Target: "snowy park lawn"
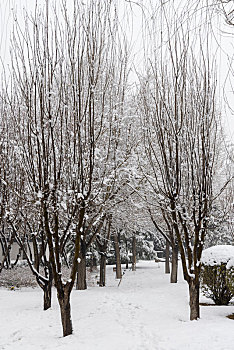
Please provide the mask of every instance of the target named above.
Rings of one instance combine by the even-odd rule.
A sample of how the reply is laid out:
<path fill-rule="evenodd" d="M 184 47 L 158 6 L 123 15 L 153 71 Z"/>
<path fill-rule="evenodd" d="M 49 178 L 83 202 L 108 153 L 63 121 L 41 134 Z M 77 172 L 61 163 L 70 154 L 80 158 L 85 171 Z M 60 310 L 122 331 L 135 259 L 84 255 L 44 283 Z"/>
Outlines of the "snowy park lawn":
<path fill-rule="evenodd" d="M 233 337 L 234 321 L 225 317 L 234 312 L 234 306 L 201 306 L 201 320 L 189 322 L 188 285 L 183 281 L 181 271 L 178 284 L 169 284 L 169 275 L 165 275 L 163 263 L 147 262 L 138 262 L 136 272 L 126 270 L 119 288 L 112 267 L 108 265 L 107 280 L 107 287 L 103 288 L 96 286 L 84 291 L 72 291 L 72 315 L 74 331 L 73 335 L 63 339 L 59 311 L 55 295 L 55 291 L 51 310 L 42 311 L 42 291 L 38 288 L 24 288 L 20 290 L 11 291 L 3 288 L 0 289 L 0 350 L 33 350 L 49 349 L 58 350 L 116 350 L 207 350 L 234 350 L 234 344 Z M 201 296 L 201 302 L 211 302 Z"/>

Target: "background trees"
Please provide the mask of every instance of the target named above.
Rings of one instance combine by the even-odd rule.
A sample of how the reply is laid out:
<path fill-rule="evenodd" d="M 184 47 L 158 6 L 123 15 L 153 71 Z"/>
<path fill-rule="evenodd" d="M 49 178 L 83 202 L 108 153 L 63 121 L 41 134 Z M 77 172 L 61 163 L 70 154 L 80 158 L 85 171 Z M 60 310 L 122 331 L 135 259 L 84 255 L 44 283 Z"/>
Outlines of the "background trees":
<path fill-rule="evenodd" d="M 13 222 L 17 221 L 18 214 L 22 205 L 22 191 L 23 185 L 21 177 L 20 163 L 14 151 L 16 144 L 11 122 L 9 120 L 9 108 L 6 102 L 4 89 L 2 89 L 0 97 L 0 111 L 1 115 L 0 122 L 0 160 L 1 164 L 0 171 L 0 241 L 2 253 L 2 258 L 0 266 L 0 273 L 3 268 L 11 268 L 16 264 L 21 253 L 21 249 L 19 248 L 14 262 L 11 252 L 13 244 L 15 241 L 15 232 L 12 231 L 9 221 Z"/>

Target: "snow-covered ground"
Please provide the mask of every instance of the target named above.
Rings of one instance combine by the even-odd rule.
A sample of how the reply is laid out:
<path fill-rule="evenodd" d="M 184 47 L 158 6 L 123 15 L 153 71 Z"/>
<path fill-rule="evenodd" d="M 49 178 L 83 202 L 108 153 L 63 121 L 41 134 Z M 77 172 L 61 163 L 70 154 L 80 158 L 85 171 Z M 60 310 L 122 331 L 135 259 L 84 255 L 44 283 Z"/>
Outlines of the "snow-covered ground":
<path fill-rule="evenodd" d="M 137 266 L 137 272 L 126 271 L 119 288 L 112 267 L 108 266 L 108 285 L 104 288 L 94 287 L 84 291 L 72 291 L 72 315 L 74 331 L 73 335 L 65 338 L 61 336 L 62 332 L 60 322 L 58 305 L 54 296 L 52 309 L 45 312 L 42 308 L 42 293 L 40 289 L 25 288 L 20 290 L 11 291 L 6 289 L 0 289 L 0 350 L 31 350 L 74 350 L 125 350 L 129 349 L 134 350 L 222 350 L 234 349 L 233 335 L 234 321 L 225 317 L 234 312 L 234 306 L 201 306 L 201 320 L 189 322 L 188 288 L 180 274 L 178 284 L 169 284 L 169 275 L 164 275 L 164 267 L 162 263 L 148 262 L 140 262 Z M 203 297 L 202 302 L 208 301 Z"/>

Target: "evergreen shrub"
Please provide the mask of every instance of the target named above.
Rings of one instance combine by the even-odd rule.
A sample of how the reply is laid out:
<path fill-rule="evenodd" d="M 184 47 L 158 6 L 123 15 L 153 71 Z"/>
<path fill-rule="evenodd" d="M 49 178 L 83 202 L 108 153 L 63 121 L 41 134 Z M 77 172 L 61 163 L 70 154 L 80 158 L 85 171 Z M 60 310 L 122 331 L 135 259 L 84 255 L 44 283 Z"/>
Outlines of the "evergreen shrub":
<path fill-rule="evenodd" d="M 204 295 L 209 298 L 213 300 L 216 305 L 228 305 L 230 301 L 234 295 L 234 280 L 233 269 L 227 269 L 227 263 L 223 263 L 216 265 L 210 265 L 202 264 L 201 273 L 201 287 Z"/>

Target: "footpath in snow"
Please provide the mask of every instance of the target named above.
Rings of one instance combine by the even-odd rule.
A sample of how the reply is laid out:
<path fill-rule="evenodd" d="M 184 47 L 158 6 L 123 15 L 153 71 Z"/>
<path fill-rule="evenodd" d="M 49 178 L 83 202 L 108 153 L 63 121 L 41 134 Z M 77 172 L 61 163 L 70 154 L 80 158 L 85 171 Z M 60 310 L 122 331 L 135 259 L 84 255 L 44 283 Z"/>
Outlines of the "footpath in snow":
<path fill-rule="evenodd" d="M 51 310 L 42 311 L 42 292 L 39 288 L 33 289 L 25 288 L 21 290 L 11 291 L 4 289 L 0 289 L 0 350 L 80 350 L 200 350 L 234 350 L 233 334 L 234 321 L 225 317 L 234 312 L 234 306 L 201 306 L 201 320 L 189 322 L 188 287 L 180 274 L 178 284 L 169 284 L 169 275 L 164 275 L 164 267 L 162 263 L 158 264 L 153 261 L 139 262 L 137 266 L 137 272 L 127 270 L 119 287 L 111 266 L 107 266 L 107 287 L 101 288 L 97 286 L 84 291 L 72 291 L 72 316 L 74 331 L 73 335 L 63 339 L 59 311 L 55 295 L 55 291 Z M 208 301 L 204 298 L 200 298 L 202 302 Z"/>

